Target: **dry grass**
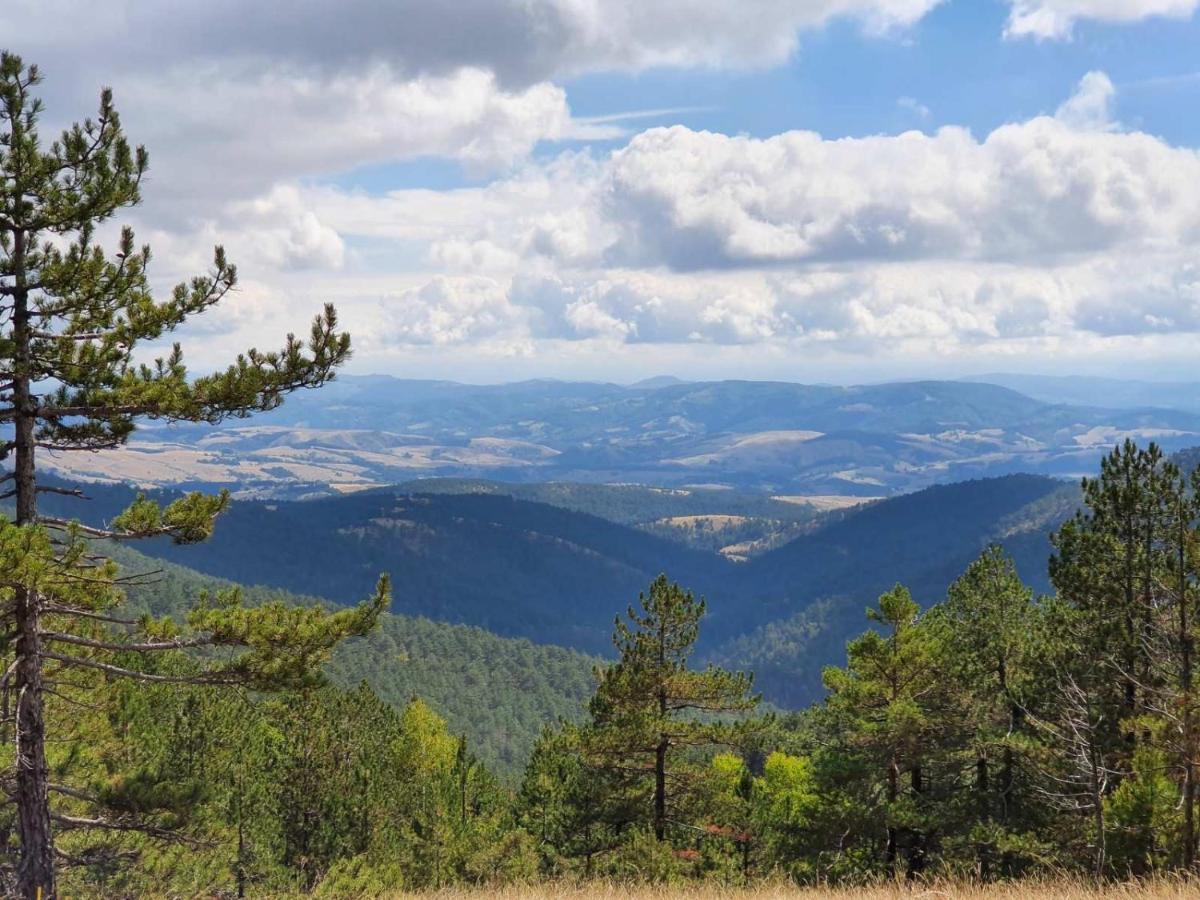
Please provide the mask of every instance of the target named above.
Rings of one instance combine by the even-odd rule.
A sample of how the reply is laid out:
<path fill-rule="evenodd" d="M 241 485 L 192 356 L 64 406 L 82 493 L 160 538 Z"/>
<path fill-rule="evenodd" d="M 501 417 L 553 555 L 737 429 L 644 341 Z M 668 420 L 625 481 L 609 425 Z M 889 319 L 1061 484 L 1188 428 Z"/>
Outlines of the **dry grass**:
<path fill-rule="evenodd" d="M 784 885 L 766 885 L 743 889 L 726 889 L 710 886 L 686 887 L 682 888 L 609 885 L 547 885 L 474 890 L 456 889 L 420 894 L 394 894 L 392 900 L 408 897 L 436 900 L 563 900 L 942 900 L 947 897 L 968 900 L 1116 900 L 1194 900 L 1200 897 L 1200 883 L 1177 880 L 1161 880 L 1147 883 L 1129 883 L 1099 886 L 1067 881 L 995 885 L 945 884 L 936 885 L 829 888 L 800 888 Z"/>

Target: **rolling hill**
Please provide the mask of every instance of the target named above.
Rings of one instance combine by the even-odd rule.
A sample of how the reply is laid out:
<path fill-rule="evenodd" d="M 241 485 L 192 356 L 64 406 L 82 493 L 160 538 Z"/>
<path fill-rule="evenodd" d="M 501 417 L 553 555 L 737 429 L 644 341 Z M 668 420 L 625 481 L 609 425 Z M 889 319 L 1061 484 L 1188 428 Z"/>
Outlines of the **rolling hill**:
<path fill-rule="evenodd" d="M 224 517 L 211 541 L 185 549 L 155 541 L 143 547 L 148 554 L 181 562 L 209 575 L 350 602 L 366 596 L 381 570 L 393 574 L 396 613 L 484 628 L 499 635 L 568 647 L 588 653 L 609 654 L 612 621 L 661 570 L 709 599 L 709 619 L 702 633 L 702 653 L 727 665 L 754 669 L 769 700 L 790 705 L 810 699 L 820 691 L 820 667 L 840 659 L 846 639 L 865 628 L 864 608 L 896 581 L 904 582 L 926 603 L 940 598 L 946 587 L 990 541 L 1002 542 L 1017 558 L 1021 574 L 1038 589 L 1044 588 L 1049 531 L 1075 508 L 1077 487 L 1043 476 L 1015 475 L 935 487 L 827 515 L 782 547 L 740 564 L 625 525 L 571 509 L 492 493 L 441 494 L 379 491 L 310 501 L 238 501 Z M 110 516 L 122 499 L 120 489 L 109 487 L 99 491 L 88 518 Z M 46 500 L 81 513 L 77 500 Z"/>
<path fill-rule="evenodd" d="M 381 571 L 392 573 L 395 612 L 481 627 L 501 635 L 572 647 L 591 653 L 609 652 L 613 617 L 660 571 L 683 573 L 697 589 L 708 590 L 732 564 L 722 558 L 594 516 L 554 506 L 487 494 L 446 495 L 377 492 L 301 502 L 237 501 L 221 520 L 212 538 L 198 546 L 176 547 L 164 539 L 138 545 L 148 554 L 187 565 L 203 573 L 245 584 L 260 584 L 343 603 L 355 602 L 369 593 Z M 94 491 L 91 504 L 47 495 L 45 509 L 99 524 L 114 515 L 132 495 L 129 489 L 106 486 Z"/>
<path fill-rule="evenodd" d="M 684 383 L 657 381 L 633 386 L 545 381 L 483 386 L 348 375 L 316 392 L 298 394 L 269 415 L 216 428 L 148 423 L 125 452 L 44 461 L 69 476 L 161 487 L 230 485 L 246 496 L 301 497 L 358 491 L 427 476 L 487 478 L 518 482 L 642 483 L 666 486 L 711 485 L 778 494 L 888 495 L 970 478 L 1025 472 L 1073 476 L 1093 470 L 1103 449 L 1125 435 L 1157 440 L 1169 450 L 1198 442 L 1200 412 L 1143 407 L 1107 410 L 1094 405 L 1049 403 L 994 384 L 936 381 L 850 386 L 735 381 Z"/>
<path fill-rule="evenodd" d="M 825 665 L 844 663 L 845 642 L 868 627 L 864 610 L 895 583 L 904 583 L 923 605 L 943 599 L 946 589 L 989 542 L 1001 544 L 1012 557 L 1023 580 L 1041 593 L 1048 590 L 1049 533 L 1076 509 L 1080 497 L 1077 486 L 1037 476 L 1015 475 L 940 486 L 867 506 L 749 562 L 744 568 L 742 621 L 745 630 L 712 653 L 713 660 L 754 670 L 758 688 L 776 702 L 790 707 L 806 704 L 821 694 L 820 672 Z"/>

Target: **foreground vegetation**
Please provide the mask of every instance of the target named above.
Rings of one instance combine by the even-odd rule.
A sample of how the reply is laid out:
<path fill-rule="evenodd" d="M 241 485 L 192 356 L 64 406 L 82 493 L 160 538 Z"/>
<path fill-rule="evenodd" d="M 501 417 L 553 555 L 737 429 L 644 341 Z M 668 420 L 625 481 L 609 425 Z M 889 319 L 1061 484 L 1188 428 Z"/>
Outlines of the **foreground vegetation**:
<path fill-rule="evenodd" d="M 611 884 L 521 886 L 482 891 L 467 889 L 454 889 L 416 895 L 400 893 L 389 895 L 393 900 L 413 896 L 451 900 L 472 900 L 485 897 L 501 900 L 549 900 L 554 897 L 569 900 L 893 900 L 923 898 L 954 898 L 958 900 L 1116 900 L 1181 900 L 1195 896 L 1195 884 L 1180 880 L 1161 880 L 1098 885 L 1094 883 L 1061 880 L 1055 881 L 984 885 L 966 882 L 935 882 L 914 888 L 896 885 L 842 888 L 827 886 L 805 888 L 785 883 L 766 883 L 747 888 L 725 888 L 713 886 L 634 886 Z"/>

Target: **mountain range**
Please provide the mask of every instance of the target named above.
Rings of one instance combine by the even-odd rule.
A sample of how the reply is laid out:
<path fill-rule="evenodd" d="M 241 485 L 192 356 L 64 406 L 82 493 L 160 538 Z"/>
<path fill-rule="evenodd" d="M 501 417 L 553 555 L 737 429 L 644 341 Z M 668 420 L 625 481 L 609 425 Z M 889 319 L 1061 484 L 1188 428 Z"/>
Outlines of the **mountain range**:
<path fill-rule="evenodd" d="M 484 386 L 372 376 L 345 376 L 319 390 L 293 396 L 281 409 L 253 421 L 235 420 L 215 428 L 147 423 L 124 453 L 45 459 L 45 464 L 69 477 L 158 487 L 231 486 L 242 496 L 293 498 L 349 493 L 426 477 L 466 477 L 518 482 L 640 483 L 668 487 L 734 488 L 784 496 L 889 496 L 938 484 L 1017 472 L 1077 476 L 1094 470 L 1101 452 L 1126 435 L 1174 449 L 1200 442 L 1200 410 L 1177 410 L 1151 404 L 1113 410 L 1101 404 L 1102 390 L 1091 404 L 1048 402 L 993 384 L 939 381 L 850 386 L 734 381 L 686 383 L 660 378 L 634 385 L 543 381 Z"/>

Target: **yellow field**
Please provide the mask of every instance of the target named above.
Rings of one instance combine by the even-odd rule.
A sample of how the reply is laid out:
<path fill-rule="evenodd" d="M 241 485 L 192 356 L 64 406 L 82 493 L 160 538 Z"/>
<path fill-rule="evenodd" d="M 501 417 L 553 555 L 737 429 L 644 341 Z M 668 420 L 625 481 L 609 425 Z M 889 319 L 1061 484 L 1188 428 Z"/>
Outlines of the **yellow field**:
<path fill-rule="evenodd" d="M 1200 881 L 1163 880 L 1148 883 L 1130 883 L 1100 886 L 1073 882 L 1019 883 L 1003 885 L 953 885 L 887 886 L 864 888 L 800 888 L 778 885 L 767 885 L 746 889 L 724 889 L 717 887 L 682 888 L 608 885 L 550 885 L 488 889 L 457 889 L 421 894 L 391 894 L 394 900 L 406 897 L 440 900 L 565 900 L 940 900 L 945 897 L 966 900 L 1101 900 L 1106 897 L 1115 900 L 1193 900 L 1200 897 Z"/>

